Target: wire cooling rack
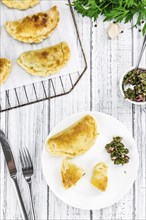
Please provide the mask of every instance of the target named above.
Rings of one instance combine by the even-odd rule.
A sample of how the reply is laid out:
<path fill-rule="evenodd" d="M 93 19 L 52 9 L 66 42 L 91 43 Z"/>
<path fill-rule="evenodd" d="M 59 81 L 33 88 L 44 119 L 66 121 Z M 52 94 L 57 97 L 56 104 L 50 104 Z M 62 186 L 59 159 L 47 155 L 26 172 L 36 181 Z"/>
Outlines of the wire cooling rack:
<path fill-rule="evenodd" d="M 82 64 L 82 71 L 74 72 L 76 73 L 70 73 L 66 75 L 46 80 L 21 87 L 10 90 L 4 91 L 0 93 L 0 112 L 4 112 L 7 111 L 21 107 L 36 103 L 58 97 L 64 95 L 69 94 L 75 87 L 85 72 L 87 68 L 87 63 L 85 54 L 83 48 L 78 29 L 77 24 L 72 6 L 69 6 L 69 10 L 70 10 L 75 28 L 76 31 L 78 44 L 80 48 L 81 53 L 80 61 Z M 68 0 L 68 3 L 71 4 L 71 0 Z"/>

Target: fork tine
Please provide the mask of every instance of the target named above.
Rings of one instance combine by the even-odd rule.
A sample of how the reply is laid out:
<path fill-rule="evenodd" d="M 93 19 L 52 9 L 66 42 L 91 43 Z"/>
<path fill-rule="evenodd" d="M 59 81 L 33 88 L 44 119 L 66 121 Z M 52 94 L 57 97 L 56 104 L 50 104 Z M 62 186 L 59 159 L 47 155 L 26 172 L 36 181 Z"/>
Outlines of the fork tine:
<path fill-rule="evenodd" d="M 27 160 L 29 167 L 33 167 L 32 162 L 28 149 L 25 147 L 24 149 Z"/>
<path fill-rule="evenodd" d="M 22 149 L 22 159 L 24 163 L 24 168 L 28 168 L 29 166 L 26 154 L 25 155 L 25 151 L 23 147 Z"/>
<path fill-rule="evenodd" d="M 20 160 L 22 168 L 26 167 L 25 166 L 23 155 L 22 148 L 19 149 Z"/>
<path fill-rule="evenodd" d="M 25 148 L 23 148 L 23 154 L 25 162 L 26 168 L 30 167 L 29 166 L 29 163 L 27 154 L 25 150 Z"/>

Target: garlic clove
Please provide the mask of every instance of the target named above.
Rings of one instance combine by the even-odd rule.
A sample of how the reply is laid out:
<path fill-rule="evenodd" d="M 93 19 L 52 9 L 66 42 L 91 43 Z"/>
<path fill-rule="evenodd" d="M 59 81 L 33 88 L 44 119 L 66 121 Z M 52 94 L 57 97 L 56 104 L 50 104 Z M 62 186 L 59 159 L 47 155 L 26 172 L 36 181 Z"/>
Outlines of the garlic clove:
<path fill-rule="evenodd" d="M 116 23 L 111 23 L 109 26 L 107 31 L 108 35 L 111 39 L 115 39 L 120 33 L 121 30 L 119 25 Z"/>

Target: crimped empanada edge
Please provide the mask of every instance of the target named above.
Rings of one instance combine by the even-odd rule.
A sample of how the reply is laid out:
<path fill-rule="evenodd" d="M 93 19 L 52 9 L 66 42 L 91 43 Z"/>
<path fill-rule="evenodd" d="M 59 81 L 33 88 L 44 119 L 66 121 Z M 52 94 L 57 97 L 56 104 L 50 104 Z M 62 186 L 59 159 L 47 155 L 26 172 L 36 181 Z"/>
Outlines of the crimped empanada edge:
<path fill-rule="evenodd" d="M 68 59 L 64 59 L 64 53 L 62 49 L 63 57 L 63 61 L 62 64 L 57 67 L 53 70 L 48 70 L 47 72 L 45 71 L 38 72 L 33 69 L 29 68 L 25 65 L 23 65 L 23 57 L 27 52 L 31 52 L 32 51 L 27 51 L 23 53 L 18 57 L 17 62 L 22 68 L 26 70 L 26 72 L 27 72 L 32 75 L 37 76 L 48 76 L 54 74 L 56 74 L 61 68 L 65 66 L 68 61 L 70 57 L 70 49 L 69 45 L 65 42 L 61 42 L 60 45 L 61 43 L 61 48 L 62 48 L 62 44 L 66 44 L 69 50 L 69 52 L 67 58 Z M 52 47 L 54 46 L 49 46 Z"/>
<path fill-rule="evenodd" d="M 16 40 L 26 43 L 39 43 L 41 42 L 52 34 L 55 30 L 58 25 L 60 18 L 60 16 L 59 11 L 57 6 L 56 5 L 57 11 L 57 17 L 58 17 L 55 27 L 51 28 L 53 29 L 51 30 L 44 35 L 39 34 L 39 36 L 37 37 L 33 37 L 35 38 L 31 37 L 25 38 L 25 39 L 20 36 L 18 36 L 16 37 L 14 32 L 10 31 L 12 30 L 11 25 L 12 24 L 14 24 L 12 23 L 16 21 L 7 21 L 5 26 L 6 30 L 10 36 L 14 38 Z M 50 10 L 49 8 L 48 12 Z M 34 15 L 33 13 L 32 17 Z M 24 19 L 23 17 L 22 19 Z"/>
<path fill-rule="evenodd" d="M 51 143 L 52 139 L 62 134 L 67 130 L 70 128 L 74 127 L 76 123 L 77 125 L 79 121 L 78 121 L 72 125 L 64 130 L 56 134 L 47 140 L 46 147 L 46 148 L 50 154 L 50 155 L 55 156 L 65 156 L 71 158 L 81 155 L 88 151 L 91 147 L 93 145 L 94 145 L 96 139 L 99 134 L 97 127 L 97 124 L 95 123 L 93 123 L 94 125 L 93 137 L 91 141 L 88 146 L 88 150 L 87 148 L 84 148 L 82 151 L 74 153 L 74 154 L 69 153 L 69 152 L 67 153 L 63 151 L 60 150 L 56 151 L 56 148 L 54 152 L 54 148 L 49 148 L 49 143 Z M 95 121 L 94 117 L 93 118 Z"/>

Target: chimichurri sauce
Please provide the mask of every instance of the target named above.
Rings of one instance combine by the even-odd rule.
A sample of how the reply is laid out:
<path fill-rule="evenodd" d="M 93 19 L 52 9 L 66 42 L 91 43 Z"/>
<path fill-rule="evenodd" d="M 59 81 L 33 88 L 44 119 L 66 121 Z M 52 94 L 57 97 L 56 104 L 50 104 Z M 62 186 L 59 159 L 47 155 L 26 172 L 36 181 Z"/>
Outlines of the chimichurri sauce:
<path fill-rule="evenodd" d="M 127 155 L 129 152 L 130 151 L 126 148 L 125 147 L 123 143 L 120 141 L 122 141 L 122 137 L 116 136 L 118 137 L 113 137 L 113 138 L 112 142 L 107 144 L 105 147 L 106 151 L 110 154 L 111 159 L 114 163 L 115 164 L 122 164 L 122 165 L 129 162 L 130 157 Z"/>
<path fill-rule="evenodd" d="M 146 100 L 146 70 L 142 69 L 136 69 L 129 72 L 125 75 L 123 80 L 122 87 L 125 97 L 126 98 L 132 101 L 139 102 L 145 102 Z M 126 88 L 127 86 L 127 90 Z"/>

